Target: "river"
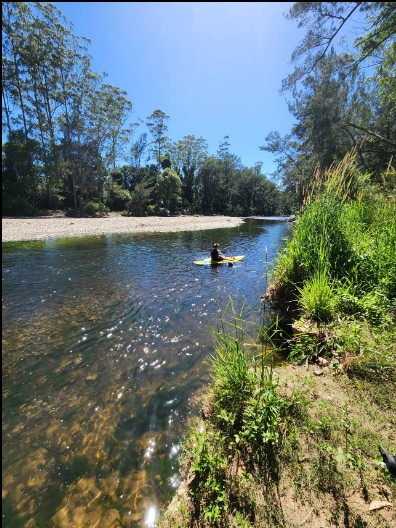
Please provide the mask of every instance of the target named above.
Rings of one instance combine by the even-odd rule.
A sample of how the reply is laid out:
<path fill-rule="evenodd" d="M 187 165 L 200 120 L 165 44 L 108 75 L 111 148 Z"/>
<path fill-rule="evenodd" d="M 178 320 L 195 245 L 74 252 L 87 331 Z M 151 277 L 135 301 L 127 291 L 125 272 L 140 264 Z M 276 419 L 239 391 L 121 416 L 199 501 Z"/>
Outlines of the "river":
<path fill-rule="evenodd" d="M 279 218 L 265 219 L 256 217 L 235 228 L 191 232 L 87 237 L 20 243 L 3 243 L 3 325 L 3 527 L 59 527 L 112 526 L 119 519 L 123 526 L 133 528 L 155 526 L 155 519 L 179 485 L 178 460 L 181 440 L 188 426 L 188 420 L 199 412 L 198 396 L 210 381 L 207 358 L 213 351 L 212 327 L 216 327 L 229 300 L 244 319 L 259 322 L 262 315 L 260 297 L 265 289 L 268 272 L 290 232 L 291 224 Z M 213 242 L 218 242 L 224 255 L 245 255 L 245 260 L 234 265 L 198 266 L 192 261 L 208 256 Z"/>

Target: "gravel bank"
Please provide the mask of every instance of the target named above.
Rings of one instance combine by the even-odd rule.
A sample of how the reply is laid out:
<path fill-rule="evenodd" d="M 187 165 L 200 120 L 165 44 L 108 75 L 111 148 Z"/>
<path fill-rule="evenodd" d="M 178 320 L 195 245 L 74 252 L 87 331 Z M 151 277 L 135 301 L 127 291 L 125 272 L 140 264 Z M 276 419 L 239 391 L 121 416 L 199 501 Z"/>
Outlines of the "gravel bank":
<path fill-rule="evenodd" d="M 125 217 L 114 214 L 101 218 L 72 218 L 59 215 L 33 218 L 2 218 L 2 242 L 17 241 L 40 240 L 52 238 L 73 237 L 119 233 L 171 232 L 237 227 L 243 223 L 243 218 L 220 216 L 189 216 L 167 217 Z"/>

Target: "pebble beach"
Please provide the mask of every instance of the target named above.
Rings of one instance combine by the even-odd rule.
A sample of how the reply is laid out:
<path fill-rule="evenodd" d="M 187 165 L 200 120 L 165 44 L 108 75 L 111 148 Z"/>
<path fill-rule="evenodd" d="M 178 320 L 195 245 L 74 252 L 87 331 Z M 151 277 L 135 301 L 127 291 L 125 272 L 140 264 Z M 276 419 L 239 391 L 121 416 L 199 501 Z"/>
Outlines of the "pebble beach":
<path fill-rule="evenodd" d="M 234 227 L 241 225 L 245 221 L 240 217 L 217 216 L 187 216 L 165 217 L 126 217 L 113 213 L 105 217 L 97 218 L 73 218 L 62 215 L 55 215 L 30 218 L 22 217 L 2 217 L 2 242 L 11 242 L 41 240 L 56 238 L 90 236 L 117 233 L 143 233 L 188 231 Z"/>

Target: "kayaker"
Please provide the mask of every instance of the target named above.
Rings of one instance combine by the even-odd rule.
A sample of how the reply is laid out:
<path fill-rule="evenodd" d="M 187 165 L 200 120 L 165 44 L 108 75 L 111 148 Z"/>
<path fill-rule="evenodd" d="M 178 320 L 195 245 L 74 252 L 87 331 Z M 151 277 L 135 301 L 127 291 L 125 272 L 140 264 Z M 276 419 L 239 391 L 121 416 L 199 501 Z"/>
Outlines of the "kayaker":
<path fill-rule="evenodd" d="M 211 252 L 211 260 L 217 262 L 225 260 L 229 260 L 233 258 L 233 257 L 224 257 L 219 249 L 219 245 L 218 243 L 214 243 Z"/>

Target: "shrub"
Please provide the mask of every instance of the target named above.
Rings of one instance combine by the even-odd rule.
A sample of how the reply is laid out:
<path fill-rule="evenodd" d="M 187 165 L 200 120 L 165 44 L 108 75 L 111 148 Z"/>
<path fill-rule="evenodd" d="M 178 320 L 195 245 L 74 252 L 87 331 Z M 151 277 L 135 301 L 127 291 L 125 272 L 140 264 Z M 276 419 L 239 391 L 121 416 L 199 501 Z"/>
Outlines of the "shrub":
<path fill-rule="evenodd" d="M 5 195 L 2 199 L 2 214 L 6 216 L 19 216 L 23 215 L 28 216 L 33 216 L 37 211 L 36 209 L 25 197 L 17 195 L 18 196 L 13 197 Z"/>
<path fill-rule="evenodd" d="M 90 201 L 83 206 L 82 211 L 84 215 L 91 216 L 103 216 L 104 214 L 109 212 L 109 209 L 102 202 L 98 202 Z"/>

